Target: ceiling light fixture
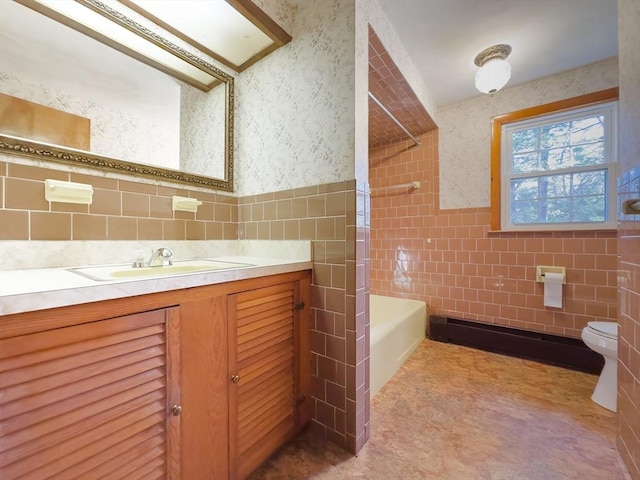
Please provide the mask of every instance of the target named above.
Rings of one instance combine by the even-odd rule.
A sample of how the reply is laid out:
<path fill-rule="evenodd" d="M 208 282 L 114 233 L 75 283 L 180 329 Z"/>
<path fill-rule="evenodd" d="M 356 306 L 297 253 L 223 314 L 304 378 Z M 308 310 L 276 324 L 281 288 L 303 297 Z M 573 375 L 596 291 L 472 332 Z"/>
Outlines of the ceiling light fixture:
<path fill-rule="evenodd" d="M 511 65 L 505 60 L 511 52 L 511 46 L 506 44 L 498 44 L 485 49 L 476 56 L 474 62 L 480 68 L 476 74 L 475 79 L 475 86 L 480 92 L 492 95 L 502 88 L 509 80 L 511 76 Z"/>

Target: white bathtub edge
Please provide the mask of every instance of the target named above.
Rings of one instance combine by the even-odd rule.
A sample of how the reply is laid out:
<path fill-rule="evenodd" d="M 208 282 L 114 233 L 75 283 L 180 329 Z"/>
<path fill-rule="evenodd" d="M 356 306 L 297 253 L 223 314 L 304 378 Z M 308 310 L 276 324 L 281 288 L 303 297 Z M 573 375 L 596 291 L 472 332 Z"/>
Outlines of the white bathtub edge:
<path fill-rule="evenodd" d="M 373 295 L 369 297 L 376 297 L 370 304 L 370 319 L 371 323 L 370 338 L 370 399 L 395 375 L 399 368 L 413 352 L 426 336 L 427 310 L 425 302 Z M 381 321 L 379 317 L 387 318 L 387 321 Z"/>

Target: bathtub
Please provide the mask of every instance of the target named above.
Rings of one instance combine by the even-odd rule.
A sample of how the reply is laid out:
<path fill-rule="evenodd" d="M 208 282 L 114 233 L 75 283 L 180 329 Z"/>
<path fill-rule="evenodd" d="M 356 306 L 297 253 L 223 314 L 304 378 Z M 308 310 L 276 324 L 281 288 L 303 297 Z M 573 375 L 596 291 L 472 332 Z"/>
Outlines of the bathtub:
<path fill-rule="evenodd" d="M 425 302 L 384 296 L 370 295 L 370 393 L 371 399 L 396 372 L 400 366 L 409 356 L 425 337 L 427 312 Z"/>

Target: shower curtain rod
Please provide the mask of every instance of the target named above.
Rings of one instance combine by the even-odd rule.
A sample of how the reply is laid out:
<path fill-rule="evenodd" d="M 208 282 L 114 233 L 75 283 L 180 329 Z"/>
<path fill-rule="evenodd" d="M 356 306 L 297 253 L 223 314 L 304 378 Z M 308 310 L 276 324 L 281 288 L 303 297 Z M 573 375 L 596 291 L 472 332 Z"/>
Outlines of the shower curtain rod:
<path fill-rule="evenodd" d="M 372 93 L 368 91 L 368 96 L 376 103 L 389 118 L 414 142 L 417 147 L 422 143 L 414 137 L 395 117 Z"/>

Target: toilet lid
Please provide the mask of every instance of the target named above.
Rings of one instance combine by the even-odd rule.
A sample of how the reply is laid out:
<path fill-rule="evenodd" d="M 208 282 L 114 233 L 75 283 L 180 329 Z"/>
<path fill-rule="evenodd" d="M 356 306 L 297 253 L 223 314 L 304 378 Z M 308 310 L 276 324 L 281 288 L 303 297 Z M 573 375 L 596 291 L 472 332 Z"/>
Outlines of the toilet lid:
<path fill-rule="evenodd" d="M 588 322 L 588 327 L 600 334 L 607 337 L 617 339 L 618 333 L 618 324 L 615 322 L 601 322 L 596 321 L 592 322 Z"/>

